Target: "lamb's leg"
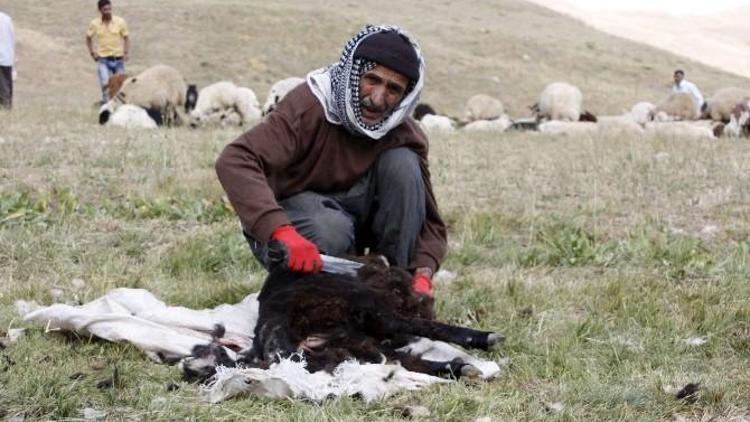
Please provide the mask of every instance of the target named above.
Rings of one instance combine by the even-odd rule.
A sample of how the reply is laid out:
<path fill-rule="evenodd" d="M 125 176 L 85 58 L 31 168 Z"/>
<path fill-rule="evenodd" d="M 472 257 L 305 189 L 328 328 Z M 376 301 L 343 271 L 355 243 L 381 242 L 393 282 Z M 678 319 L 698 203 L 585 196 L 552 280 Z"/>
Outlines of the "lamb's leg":
<path fill-rule="evenodd" d="M 403 367 L 411 371 L 423 373 L 435 376 L 450 376 L 456 378 L 464 377 L 473 378 L 481 377 L 481 371 L 472 365 L 465 362 L 459 358 L 456 358 L 451 361 L 437 361 L 425 360 L 420 357 L 401 352 L 397 352 L 396 357 Z"/>
<path fill-rule="evenodd" d="M 504 340 L 504 336 L 499 333 L 477 330 L 466 327 L 456 326 L 443 323 L 437 321 L 414 318 L 412 319 L 390 319 L 386 317 L 381 317 L 379 330 L 391 335 L 400 334 L 408 334 L 451 343 L 466 347 L 477 348 L 486 350 Z"/>
<path fill-rule="evenodd" d="M 233 111 L 237 113 L 240 117 L 240 126 L 242 126 L 247 123 L 248 118 L 241 108 L 239 107 L 235 104 L 234 106 L 233 104 Z"/>
<path fill-rule="evenodd" d="M 182 360 L 179 365 L 183 373 L 184 379 L 190 382 L 202 382 L 213 376 L 216 372 L 216 366 L 233 367 L 237 366 L 235 361 L 230 358 L 223 346 L 216 342 L 212 342 L 206 345 L 198 345 L 194 346 L 190 356 Z"/>
<path fill-rule="evenodd" d="M 184 111 L 184 105 L 178 105 L 172 105 L 173 112 L 171 114 L 173 117 L 173 126 L 181 126 L 187 124 L 189 121 L 189 117 Z"/>

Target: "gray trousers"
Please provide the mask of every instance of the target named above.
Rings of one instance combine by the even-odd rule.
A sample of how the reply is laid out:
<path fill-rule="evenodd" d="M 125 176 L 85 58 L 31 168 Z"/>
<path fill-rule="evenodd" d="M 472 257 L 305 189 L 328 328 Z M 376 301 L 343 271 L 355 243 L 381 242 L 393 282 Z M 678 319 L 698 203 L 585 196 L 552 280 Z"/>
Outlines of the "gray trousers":
<path fill-rule="evenodd" d="M 425 218 L 425 189 L 417 154 L 404 147 L 384 151 L 366 175 L 347 191 L 332 193 L 320 193 L 305 191 L 279 201 L 279 205 L 285 210 L 291 222 L 300 234 L 317 245 L 321 253 L 329 255 L 362 254 L 367 247 L 371 253 L 381 254 L 386 257 L 391 265 L 405 269 L 410 261 Z M 269 267 L 268 252 L 266 246 L 245 232 L 245 236 L 255 257 L 267 268 Z"/>
<path fill-rule="evenodd" d="M 10 109 L 12 105 L 13 88 L 12 71 L 13 67 L 7 66 L 0 66 L 0 108 L 5 108 Z"/>

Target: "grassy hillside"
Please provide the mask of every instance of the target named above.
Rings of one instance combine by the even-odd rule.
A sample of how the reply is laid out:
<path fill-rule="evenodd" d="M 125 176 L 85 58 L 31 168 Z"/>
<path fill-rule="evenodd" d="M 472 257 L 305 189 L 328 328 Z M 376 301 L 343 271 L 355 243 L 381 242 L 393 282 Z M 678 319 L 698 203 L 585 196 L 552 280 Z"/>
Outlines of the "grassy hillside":
<path fill-rule="evenodd" d="M 214 159 L 227 142 L 241 134 L 241 128 L 164 128 L 154 131 L 130 131 L 96 125 L 93 103 L 98 97 L 94 72 L 83 45 L 83 31 L 94 10 L 91 1 L 0 0 L 0 9 L 10 11 L 19 26 L 20 61 L 17 109 L 0 115 L 0 327 L 27 327 L 26 337 L 0 351 L 0 420 L 74 420 L 95 409 L 111 420 L 342 420 L 385 421 L 401 418 L 404 406 L 423 405 L 435 420 L 728 420 L 750 416 L 750 264 L 750 142 L 723 139 L 713 141 L 605 133 L 557 137 L 536 133 L 431 135 L 430 165 L 436 197 L 449 229 L 449 252 L 443 266 L 457 277 L 436 282 L 436 307 L 441 320 L 506 333 L 506 345 L 480 356 L 509 363 L 499 378 L 490 382 L 465 381 L 404 394 L 368 406 L 359 399 L 330 400 L 318 405 L 297 401 L 239 399 L 212 406 L 197 401 L 198 387 L 181 382 L 177 368 L 153 363 L 133 346 L 47 332 L 42 325 L 22 323 L 12 304 L 20 299 L 41 303 L 91 301 L 115 287 L 146 288 L 167 303 L 197 308 L 236 302 L 259 288 L 265 274 L 252 257 L 213 170 Z M 565 78 L 579 84 L 588 95 L 591 108 L 614 112 L 638 99 L 659 99 L 674 66 L 685 67 L 707 89 L 746 82 L 658 51 L 598 34 L 574 21 L 521 2 L 442 1 L 429 3 L 385 2 L 366 10 L 356 2 L 291 2 L 117 1 L 116 6 L 131 23 L 134 41 L 132 71 L 159 62 L 175 65 L 198 84 L 229 78 L 263 92 L 272 80 L 331 62 L 347 38 L 366 20 L 399 22 L 423 40 L 430 64 L 428 100 L 454 114 L 472 92 L 490 92 L 503 98 L 520 115 L 546 81 Z M 696 381 L 702 386 L 694 401 L 676 400 L 675 390 Z M 96 387 L 116 373 L 111 389 Z M 696 347 L 685 341 L 696 337 L 706 342 Z"/>
<path fill-rule="evenodd" d="M 480 2 L 468 0 L 417 1 L 409 2 L 386 0 L 371 8 L 358 2 L 304 1 L 273 1 L 166 0 L 155 2 L 140 0 L 118 0 L 114 11 L 129 20 L 134 45 L 129 70 L 134 72 L 157 63 L 171 64 L 181 70 L 188 80 L 203 85 L 225 78 L 252 87 L 262 98 L 271 82 L 290 75 L 300 75 L 336 60 L 344 42 L 364 24 L 384 22 L 399 24 L 413 33 L 423 45 L 428 62 L 429 79 L 425 98 L 446 113 L 457 114 L 468 97 L 482 91 L 502 98 L 513 115 L 524 115 L 546 83 L 565 79 L 582 87 L 588 107 L 600 113 L 616 113 L 640 100 L 657 101 L 663 97 L 675 67 L 685 68 L 706 93 L 725 86 L 748 85 L 748 81 L 655 49 L 599 33 L 577 21 L 532 4 L 515 0 Z M 18 101 L 36 104 L 53 101 L 89 106 L 96 98 L 96 77 L 83 43 L 84 30 L 96 11 L 92 1 L 70 0 L 3 0 L 1 7 L 16 19 L 19 43 Z"/>

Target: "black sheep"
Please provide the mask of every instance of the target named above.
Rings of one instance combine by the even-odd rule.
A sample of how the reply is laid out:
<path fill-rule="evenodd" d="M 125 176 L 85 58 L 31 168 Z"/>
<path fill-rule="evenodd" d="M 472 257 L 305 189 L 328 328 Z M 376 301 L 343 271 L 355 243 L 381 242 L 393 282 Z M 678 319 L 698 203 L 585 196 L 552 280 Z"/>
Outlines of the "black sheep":
<path fill-rule="evenodd" d="M 277 265 L 268 276 L 258 298 L 260 306 L 252 349 L 240 362 L 252 366 L 266 367 L 280 358 L 303 356 L 311 373 L 322 369 L 331 372 L 342 361 L 353 359 L 363 362 L 399 361 L 406 369 L 435 375 L 449 374 L 457 377 L 463 375 L 478 375 L 478 370 L 458 359 L 451 362 L 439 362 L 429 361 L 397 351 L 417 336 L 485 350 L 504 339 L 500 334 L 445 324 L 433 320 L 431 299 L 414 294 L 411 289 L 411 276 L 406 271 L 375 262 L 370 262 L 360 268 L 356 277 L 338 274 L 322 273 L 305 275 L 288 271 L 284 265 Z"/>

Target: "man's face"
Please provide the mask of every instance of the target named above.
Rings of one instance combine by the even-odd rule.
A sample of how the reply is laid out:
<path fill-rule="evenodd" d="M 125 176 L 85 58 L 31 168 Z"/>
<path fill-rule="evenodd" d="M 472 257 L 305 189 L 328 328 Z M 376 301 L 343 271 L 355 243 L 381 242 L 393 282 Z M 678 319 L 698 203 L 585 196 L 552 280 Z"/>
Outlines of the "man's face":
<path fill-rule="evenodd" d="M 400 102 L 403 98 L 409 83 L 409 79 L 405 76 L 386 67 L 378 64 L 376 67 L 364 74 L 360 80 L 360 95 L 362 119 L 366 124 L 371 125 L 375 124 L 383 120 Z"/>
<path fill-rule="evenodd" d="M 683 80 L 684 76 L 683 74 L 678 72 L 674 74 L 674 79 L 675 83 L 679 85 L 682 80 Z"/>
<path fill-rule="evenodd" d="M 103 7 L 99 9 L 102 16 L 102 17 L 106 19 L 111 18 L 112 14 L 112 6 L 110 5 L 104 5 Z"/>

